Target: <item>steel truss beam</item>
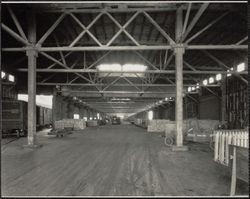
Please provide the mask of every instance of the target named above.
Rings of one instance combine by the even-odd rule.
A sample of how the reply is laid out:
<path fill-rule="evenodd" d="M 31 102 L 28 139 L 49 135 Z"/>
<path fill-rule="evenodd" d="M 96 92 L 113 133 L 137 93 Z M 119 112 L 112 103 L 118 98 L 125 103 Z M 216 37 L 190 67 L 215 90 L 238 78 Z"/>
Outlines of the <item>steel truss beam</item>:
<path fill-rule="evenodd" d="M 151 50 L 163 50 L 172 49 L 178 46 L 173 45 L 168 45 L 160 46 L 154 45 L 156 46 L 108 46 L 96 47 L 92 46 L 80 47 L 40 47 L 34 48 L 36 50 L 42 52 L 48 52 L 67 51 L 130 51 Z M 185 50 L 248 50 L 248 45 L 237 45 L 233 44 L 231 45 L 184 45 Z M 11 48 L 2 48 L 2 51 L 9 52 L 19 52 L 17 51 L 24 52 L 33 48 L 32 47 L 16 47 Z M 25 43 L 26 41 L 24 40 L 19 36 L 21 39 Z"/>
<path fill-rule="evenodd" d="M 141 72 L 143 71 L 121 71 L 123 72 L 117 71 L 101 71 L 94 69 L 73 69 L 69 68 L 65 69 L 47 69 L 37 68 L 36 72 L 48 72 L 67 73 L 113 73 L 122 74 L 126 73 L 133 74 L 137 73 L 138 74 L 146 73 L 159 74 L 175 74 L 175 70 L 148 70 Z M 219 74 L 217 73 L 226 74 L 248 74 L 248 72 L 246 71 L 238 72 L 232 71 L 226 72 L 228 71 L 201 71 L 195 70 L 197 71 L 183 71 L 184 74 Z M 19 68 L 21 69 L 17 69 L 17 71 L 22 72 L 26 72 L 29 70 L 25 68 Z M 62 66 L 63 64 L 59 62 L 57 63 Z"/>
<path fill-rule="evenodd" d="M 93 84 L 76 83 L 72 83 L 74 79 L 70 82 L 66 83 L 61 83 L 45 82 L 46 80 L 41 81 L 43 82 L 38 82 L 37 85 L 48 86 L 53 86 L 57 85 L 64 86 L 80 86 L 84 87 L 95 86 L 106 86 L 109 84 L 97 84 L 99 83 Z M 133 87 L 134 86 L 151 87 L 173 87 L 176 85 L 174 84 L 133 84 Z M 132 85 L 130 84 L 113 84 L 112 87 L 131 87 Z M 217 84 L 212 84 L 210 85 L 205 86 L 207 87 L 218 87 L 221 85 Z M 190 86 L 196 86 L 196 84 L 185 84 L 183 85 L 187 87 Z M 76 78 L 78 78 L 77 76 Z"/>

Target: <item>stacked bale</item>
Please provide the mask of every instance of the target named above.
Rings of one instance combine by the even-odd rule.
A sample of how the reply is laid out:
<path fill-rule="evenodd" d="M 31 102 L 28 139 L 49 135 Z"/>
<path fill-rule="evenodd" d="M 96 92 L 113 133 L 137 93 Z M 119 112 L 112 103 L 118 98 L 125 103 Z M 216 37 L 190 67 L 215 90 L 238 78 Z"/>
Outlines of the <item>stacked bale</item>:
<path fill-rule="evenodd" d="M 166 129 L 170 128 L 171 131 L 172 129 L 175 125 L 174 126 L 175 122 L 168 120 L 163 120 L 159 119 L 157 120 L 151 120 L 148 122 L 148 126 L 147 131 L 150 132 L 165 132 L 165 128 Z"/>
<path fill-rule="evenodd" d="M 55 129 L 61 130 L 64 129 L 78 130 L 82 130 L 86 128 L 86 122 L 82 119 L 62 119 L 64 120 L 55 121 Z"/>
<path fill-rule="evenodd" d="M 87 126 L 90 127 L 98 126 L 98 122 L 95 120 L 88 120 L 87 122 Z"/>

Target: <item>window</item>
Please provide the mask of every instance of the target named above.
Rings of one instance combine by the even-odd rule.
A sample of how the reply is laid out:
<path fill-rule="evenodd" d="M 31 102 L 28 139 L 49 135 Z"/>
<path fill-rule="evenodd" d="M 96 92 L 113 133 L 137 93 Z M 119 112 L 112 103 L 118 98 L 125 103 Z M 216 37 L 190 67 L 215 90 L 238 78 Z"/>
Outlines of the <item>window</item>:
<path fill-rule="evenodd" d="M 8 75 L 8 80 L 12 82 L 16 81 L 15 80 L 15 77 L 12 75 Z"/>
<path fill-rule="evenodd" d="M 2 79 L 5 78 L 6 74 L 4 71 L 1 71 L 1 77 Z"/>
<path fill-rule="evenodd" d="M 115 63 L 113 64 L 102 64 L 97 66 L 97 70 L 98 70 L 102 73 L 99 73 L 99 76 L 104 76 L 108 75 L 108 72 L 112 71 L 114 73 L 109 74 L 109 76 L 109 77 L 114 76 L 120 76 L 121 74 L 121 72 L 134 72 L 132 71 L 138 72 L 142 72 L 146 71 L 147 68 L 148 67 L 140 64 L 126 64 L 122 65 Z M 138 77 L 136 76 L 144 77 L 145 75 L 145 73 L 139 73 L 136 75 L 132 73 L 123 73 L 123 76 L 130 77 Z M 103 72 L 107 71 L 107 73 L 105 73 Z"/>
<path fill-rule="evenodd" d="M 73 118 L 75 119 L 79 119 L 79 114 L 74 114 Z"/>
<path fill-rule="evenodd" d="M 148 119 L 151 120 L 153 119 L 153 111 L 149 111 L 148 114 Z"/>
<path fill-rule="evenodd" d="M 237 72 L 241 72 L 245 70 L 245 63 L 242 63 L 238 65 L 237 68 Z"/>
<path fill-rule="evenodd" d="M 217 82 L 218 81 L 222 79 L 222 75 L 221 74 L 217 74 L 216 77 Z"/>
<path fill-rule="evenodd" d="M 83 117 L 84 120 L 87 121 L 87 117 Z"/>

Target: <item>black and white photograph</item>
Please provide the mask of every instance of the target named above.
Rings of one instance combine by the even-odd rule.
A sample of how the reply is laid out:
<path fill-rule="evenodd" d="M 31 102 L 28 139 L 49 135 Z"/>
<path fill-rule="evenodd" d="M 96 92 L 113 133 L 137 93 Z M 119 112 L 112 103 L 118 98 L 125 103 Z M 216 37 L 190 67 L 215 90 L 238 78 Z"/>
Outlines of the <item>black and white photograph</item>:
<path fill-rule="evenodd" d="M 140 198 L 209 197 L 249 197 L 249 108 L 248 85 L 248 36 L 249 24 L 248 1 L 15 1 L 7 0 L 0 3 L 0 21 L 1 25 L 0 40 L 1 55 L 0 101 L 1 157 L 1 198 L 28 198 L 32 197 L 75 198 L 91 197 L 95 198 L 120 197 Z"/>

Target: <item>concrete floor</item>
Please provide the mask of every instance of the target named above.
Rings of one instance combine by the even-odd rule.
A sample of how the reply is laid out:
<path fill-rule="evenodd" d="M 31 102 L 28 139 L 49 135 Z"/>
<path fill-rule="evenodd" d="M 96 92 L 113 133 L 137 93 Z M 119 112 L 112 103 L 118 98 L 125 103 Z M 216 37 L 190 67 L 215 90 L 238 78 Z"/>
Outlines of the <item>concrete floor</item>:
<path fill-rule="evenodd" d="M 9 196 L 104 196 L 117 195 L 126 196 L 130 195 L 135 196 L 191 196 L 228 195 L 230 186 L 230 178 L 222 167 L 213 161 L 213 154 L 207 145 L 195 144 L 189 144 L 190 151 L 186 152 L 172 152 L 171 149 L 165 146 L 163 139 L 159 134 L 147 133 L 145 129 L 130 125 L 107 125 L 105 126 L 87 128 L 82 131 L 77 131 L 63 138 L 59 138 L 48 136 L 44 133 L 38 133 L 38 138 L 39 143 L 43 144 L 43 147 L 33 150 L 21 147 L 26 143 L 26 138 L 22 138 L 12 142 L 2 147 L 2 196 Z"/>

